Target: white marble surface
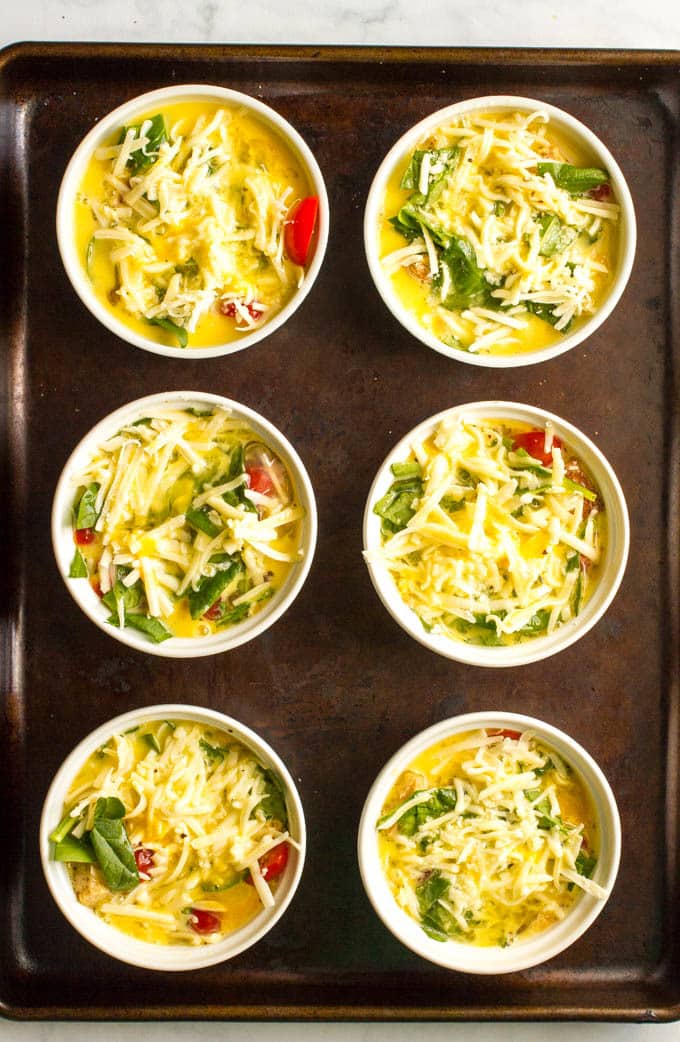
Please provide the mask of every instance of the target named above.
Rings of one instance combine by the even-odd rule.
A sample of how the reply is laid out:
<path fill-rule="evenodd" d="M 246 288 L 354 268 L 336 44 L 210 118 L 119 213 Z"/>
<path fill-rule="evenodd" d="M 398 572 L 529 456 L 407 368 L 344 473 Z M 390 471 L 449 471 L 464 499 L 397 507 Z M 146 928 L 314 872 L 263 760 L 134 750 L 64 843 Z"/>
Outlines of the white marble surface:
<path fill-rule="evenodd" d="M 247 43 L 300 43 L 413 45 L 680 48 L 680 4 L 675 0 L 654 0 L 647 4 L 626 0 L 608 4 L 591 0 L 505 0 L 341 0 L 296 0 L 295 5 L 269 0 L 140 0 L 25 0 L 1 6 L 0 45 L 21 40 L 66 40 Z M 140 1042 L 325 1042 L 411 1042 L 417 1035 L 422 1042 L 659 1042 L 680 1042 L 680 1025 L 605 1025 L 591 1024 L 477 1025 L 207 1024 L 35 1024 L 0 1022 L 0 1042 Z"/>

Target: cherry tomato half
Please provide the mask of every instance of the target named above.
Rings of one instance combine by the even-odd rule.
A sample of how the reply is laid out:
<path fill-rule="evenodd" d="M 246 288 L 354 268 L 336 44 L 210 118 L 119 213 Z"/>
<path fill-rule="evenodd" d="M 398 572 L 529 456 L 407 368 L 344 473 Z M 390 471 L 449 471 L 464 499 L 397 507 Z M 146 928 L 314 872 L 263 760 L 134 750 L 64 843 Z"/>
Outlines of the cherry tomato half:
<path fill-rule="evenodd" d="M 81 529 L 76 529 L 74 533 L 75 542 L 79 545 L 87 545 L 92 543 L 95 538 L 95 533 L 93 528 L 85 528 Z"/>
<path fill-rule="evenodd" d="M 515 740 L 519 740 L 521 737 L 521 732 L 510 729 L 493 729 L 487 731 L 487 735 L 496 737 L 498 736 Z"/>
<path fill-rule="evenodd" d="M 231 318 L 240 318 L 234 301 L 221 301 L 218 305 L 218 309 L 223 316 Z M 244 307 L 252 319 L 256 320 L 262 317 L 263 311 L 256 301 L 247 304 L 241 300 L 241 306 Z"/>
<path fill-rule="evenodd" d="M 318 215 L 319 203 L 317 196 L 303 198 L 293 209 L 285 225 L 284 240 L 287 255 L 294 263 L 303 266 L 307 263 L 309 250 Z"/>
<path fill-rule="evenodd" d="M 249 481 L 249 488 L 256 492 L 267 495 L 273 491 L 274 487 L 269 472 L 264 468 L 253 466 L 245 468 Z"/>
<path fill-rule="evenodd" d="M 134 850 L 134 856 L 138 871 L 141 874 L 148 874 L 150 870 L 154 865 L 154 851 L 148 848 L 139 848 Z"/>
<path fill-rule="evenodd" d="M 545 451 L 545 432 L 540 430 L 532 430 L 515 434 L 513 440 L 513 446 L 514 450 L 523 449 L 531 456 L 545 466 L 552 466 L 552 454 Z M 561 448 L 561 442 L 559 438 L 553 437 L 552 445 L 556 448 Z"/>
<path fill-rule="evenodd" d="M 612 190 L 610 184 L 607 182 L 604 183 L 592 189 L 588 193 L 588 197 L 595 200 L 604 201 L 608 200 L 612 195 Z"/>
<path fill-rule="evenodd" d="M 204 614 L 203 617 L 210 620 L 214 620 L 219 619 L 222 614 L 222 604 L 219 598 Z"/>
<path fill-rule="evenodd" d="M 211 912 L 204 910 L 191 908 L 189 918 L 189 925 L 197 934 L 208 934 L 216 932 L 221 929 L 221 921 L 219 916 Z"/>
<path fill-rule="evenodd" d="M 283 842 L 272 848 L 260 858 L 258 862 L 263 879 L 271 881 L 279 877 L 284 871 L 288 862 L 289 854 L 289 845 L 285 842 Z M 246 877 L 245 882 L 253 885 L 252 877 L 249 873 Z"/>

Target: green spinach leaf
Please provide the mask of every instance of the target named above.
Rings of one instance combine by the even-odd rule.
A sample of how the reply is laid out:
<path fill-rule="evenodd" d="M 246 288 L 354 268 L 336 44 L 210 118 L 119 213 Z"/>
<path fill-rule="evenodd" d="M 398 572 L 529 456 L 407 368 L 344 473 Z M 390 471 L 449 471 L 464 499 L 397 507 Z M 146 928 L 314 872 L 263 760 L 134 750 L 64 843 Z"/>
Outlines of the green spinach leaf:
<path fill-rule="evenodd" d="M 283 784 L 276 774 L 271 769 L 262 769 L 265 783 L 266 794 L 257 806 L 268 819 L 275 819 L 285 827 L 288 821 L 288 817 Z"/>
<path fill-rule="evenodd" d="M 433 280 L 433 286 L 438 295 L 441 305 L 449 310 L 458 310 L 475 306 L 498 308 L 498 303 L 491 295 L 491 287 L 477 261 L 474 249 L 467 239 L 453 236 L 440 256 L 440 270 Z M 441 291 L 444 284 L 444 269 L 448 271 L 447 290 L 445 296 L 441 297 Z"/>
<path fill-rule="evenodd" d="M 610 181 L 609 176 L 604 170 L 597 168 L 587 168 L 577 167 L 570 164 L 550 161 L 542 161 L 537 164 L 537 172 L 539 176 L 549 174 L 558 188 L 564 189 L 573 195 L 581 195 Z"/>
<path fill-rule="evenodd" d="M 460 933 L 460 929 L 451 913 L 440 903 L 440 899 L 447 896 L 450 886 L 449 882 L 442 876 L 439 870 L 434 870 L 425 881 L 417 886 L 415 890 L 421 917 L 421 926 L 426 934 L 437 941 L 445 941 L 450 937 Z"/>
<path fill-rule="evenodd" d="M 211 744 L 204 739 L 200 737 L 199 745 L 209 765 L 215 766 L 223 761 L 225 755 L 230 746 L 215 746 Z"/>
<path fill-rule="evenodd" d="M 75 509 L 75 522 L 74 526 L 76 530 L 87 529 L 94 527 L 98 518 L 99 514 L 96 508 L 96 500 L 100 487 L 99 483 L 94 482 L 85 488 L 79 500 Z"/>
<path fill-rule="evenodd" d="M 69 570 L 69 578 L 87 578 L 89 573 L 86 562 L 78 548 L 76 548 Z"/>
<path fill-rule="evenodd" d="M 186 329 L 169 319 L 162 317 L 155 317 L 157 318 L 147 319 L 148 323 L 159 327 L 163 329 L 167 332 L 176 336 L 179 344 L 180 348 L 186 348 L 188 344 L 188 334 Z"/>
<path fill-rule="evenodd" d="M 198 619 L 210 608 L 238 575 L 244 571 L 244 565 L 239 554 L 231 556 L 225 555 L 228 566 L 218 569 L 213 576 L 201 578 L 196 589 L 190 588 L 188 594 L 188 600 L 191 619 Z"/>
<path fill-rule="evenodd" d="M 134 856 L 124 824 L 120 817 L 101 817 L 96 819 L 90 835 L 93 848 L 108 887 L 115 891 L 124 891 L 132 889 L 139 881 L 139 874 Z"/>
<path fill-rule="evenodd" d="M 457 796 L 455 789 L 446 787 L 432 789 L 429 799 L 410 808 L 397 820 L 396 824 L 398 831 L 407 836 L 412 836 L 430 819 L 439 817 L 456 808 Z"/>
<path fill-rule="evenodd" d="M 137 630 L 144 633 L 151 638 L 154 643 L 160 643 L 172 637 L 172 632 L 157 618 L 138 613 L 125 612 L 123 625 Z M 111 615 L 106 621 L 120 629 L 118 613 Z"/>
<path fill-rule="evenodd" d="M 185 517 L 188 523 L 194 528 L 206 534 L 212 538 L 214 538 L 219 534 L 221 530 L 209 517 L 209 508 L 204 506 L 198 509 L 190 508 L 185 512 Z"/>
<path fill-rule="evenodd" d="M 131 169 L 132 174 L 135 175 L 145 170 L 156 162 L 161 144 L 169 139 L 163 115 L 159 113 L 150 118 L 150 126 L 146 129 L 147 145 L 132 152 L 127 162 L 127 166 Z M 136 125 L 123 127 L 119 140 L 122 144 L 130 128 L 136 131 L 135 137 L 139 137 L 142 123 Z"/>
<path fill-rule="evenodd" d="M 544 213 L 537 219 L 542 231 L 539 252 L 541 256 L 548 258 L 565 251 L 577 236 L 579 231 L 567 225 L 562 223 L 556 215 L 549 213 Z"/>
<path fill-rule="evenodd" d="M 100 798 L 96 801 L 94 817 L 95 822 L 101 819 L 112 820 L 122 819 L 125 815 L 125 809 L 124 805 L 120 799 L 116 797 L 107 797 L 105 798 Z"/>

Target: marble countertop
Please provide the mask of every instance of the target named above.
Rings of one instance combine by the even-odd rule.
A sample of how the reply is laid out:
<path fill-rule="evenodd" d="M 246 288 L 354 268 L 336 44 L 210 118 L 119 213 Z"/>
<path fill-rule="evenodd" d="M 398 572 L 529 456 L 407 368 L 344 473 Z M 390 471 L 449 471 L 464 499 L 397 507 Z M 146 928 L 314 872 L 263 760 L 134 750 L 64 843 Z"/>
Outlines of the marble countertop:
<path fill-rule="evenodd" d="M 188 3 L 175 0 L 118 0 L 114 5 L 97 0 L 25 0 L 20 4 L 5 5 L 0 32 L 1 45 L 21 40 L 312 44 L 601 47 L 663 49 L 680 47 L 680 4 L 675 0 L 659 0 L 642 6 L 637 0 L 621 0 L 614 6 L 579 0 L 562 3 L 539 0 L 422 0 L 417 4 L 401 0 L 298 0 L 294 7 L 269 0 L 250 0 L 247 4 L 202 0 Z M 502 1042 L 680 1042 L 680 1025 L 516 1024 L 425 1024 L 323 1024 L 80 1024 L 14 1023 L 0 1020 L 0 1042 L 75 1042 L 86 1038 L 92 1042 L 162 1042 L 206 1042 L 219 1039 L 228 1042 L 408 1042 L 417 1034 L 423 1042 Z"/>

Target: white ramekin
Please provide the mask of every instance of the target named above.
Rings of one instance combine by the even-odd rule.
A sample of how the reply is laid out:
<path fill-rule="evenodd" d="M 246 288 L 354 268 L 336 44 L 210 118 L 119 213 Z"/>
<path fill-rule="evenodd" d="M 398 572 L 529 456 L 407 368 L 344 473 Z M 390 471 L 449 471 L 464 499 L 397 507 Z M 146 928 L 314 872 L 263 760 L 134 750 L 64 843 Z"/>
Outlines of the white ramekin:
<path fill-rule="evenodd" d="M 390 469 L 391 464 L 406 459 L 414 442 L 427 439 L 443 419 L 462 414 L 472 420 L 492 420 L 524 422 L 537 427 L 544 427 L 547 420 L 553 424 L 554 432 L 582 462 L 593 478 L 603 500 L 607 519 L 607 545 L 596 587 L 578 616 L 556 628 L 551 635 L 533 637 L 515 645 L 488 647 L 468 644 L 445 635 L 426 631 L 417 615 L 403 600 L 391 575 L 382 562 L 368 560 L 367 564 L 373 585 L 387 610 L 403 629 L 427 648 L 450 659 L 477 666 L 498 667 L 517 666 L 541 660 L 568 647 L 591 629 L 604 613 L 616 594 L 624 573 L 629 549 L 629 524 L 627 508 L 622 489 L 611 466 L 596 446 L 578 429 L 559 417 L 538 407 L 509 402 L 488 401 L 465 404 L 448 409 L 425 420 L 401 439 L 381 464 L 368 495 L 363 522 L 364 551 L 374 551 L 381 547 L 381 521 L 372 508 L 386 493 L 394 479 Z"/>
<path fill-rule="evenodd" d="M 258 636 L 272 625 L 290 606 L 300 591 L 311 566 L 317 538 L 317 516 L 314 492 L 304 464 L 291 444 L 277 428 L 254 410 L 224 397 L 203 392 L 173 391 L 149 396 L 130 402 L 104 418 L 90 430 L 75 448 L 64 467 L 55 490 L 51 519 L 53 547 L 58 569 L 70 593 L 83 612 L 108 635 L 131 647 L 148 654 L 179 658 L 201 657 L 230 650 Z M 72 524 L 72 507 L 77 488 L 73 479 L 83 468 L 99 444 L 111 437 L 123 426 L 145 416 L 153 409 L 193 407 L 203 409 L 216 406 L 229 410 L 236 417 L 245 421 L 282 460 L 293 482 L 299 504 L 306 511 L 302 523 L 302 559 L 292 565 L 280 589 L 255 615 L 206 637 L 194 638 L 172 637 L 156 645 L 144 634 L 128 628 L 118 628 L 106 622 L 110 614 L 87 580 L 69 578 L 69 570 L 75 549 Z"/>
<path fill-rule="evenodd" d="M 149 969 L 168 971 L 194 970 L 231 959 L 254 944 L 270 930 L 281 917 L 293 898 L 302 874 L 306 848 L 306 831 L 302 805 L 293 779 L 283 762 L 269 744 L 246 726 L 221 712 L 182 704 L 169 704 L 133 710 L 105 723 L 82 740 L 65 760 L 53 779 L 44 802 L 39 831 L 40 858 L 47 885 L 62 913 L 83 938 L 107 954 L 124 962 Z M 289 860 L 275 893 L 275 905 L 268 909 L 263 908 L 251 921 L 219 942 L 197 946 L 163 945 L 138 940 L 113 927 L 77 899 L 65 864 L 53 860 L 49 835 L 62 818 L 65 799 L 75 776 L 91 754 L 113 735 L 158 719 L 185 720 L 221 729 L 246 746 L 266 768 L 272 769 L 283 782 L 289 821 L 288 831 L 300 849 L 290 846 Z"/>
<path fill-rule="evenodd" d="M 56 227 L 59 250 L 68 277 L 75 291 L 89 311 L 109 330 L 126 342 L 159 355 L 189 359 L 208 358 L 237 352 L 253 345 L 268 336 L 286 322 L 302 303 L 311 289 L 323 263 L 329 233 L 329 204 L 323 176 L 311 151 L 299 133 L 276 111 L 257 99 L 231 89 L 207 84 L 187 84 L 166 87 L 135 97 L 104 116 L 83 139 L 72 156 L 62 179 L 57 202 Z M 307 175 L 311 191 L 320 200 L 314 252 L 303 282 L 283 308 L 259 328 L 232 341 L 216 346 L 183 348 L 165 345 L 135 332 L 102 304 L 95 293 L 77 249 L 75 222 L 75 200 L 86 170 L 95 150 L 106 142 L 117 128 L 133 122 L 139 116 L 167 104 L 193 101 L 216 102 L 225 106 L 243 108 L 273 130 L 286 144 L 300 162 Z"/>
<path fill-rule="evenodd" d="M 615 307 L 627 284 L 634 260 L 636 241 L 636 223 L 632 197 L 620 168 L 607 148 L 593 132 L 567 112 L 539 100 L 510 96 L 488 96 L 463 101 L 439 110 L 422 120 L 405 133 L 388 152 L 378 169 L 368 194 L 364 220 L 364 243 L 368 265 L 377 290 L 394 317 L 415 337 L 430 348 L 463 363 L 493 368 L 504 368 L 534 364 L 560 355 L 587 339 L 605 320 Z M 390 277 L 385 271 L 380 259 L 379 230 L 387 184 L 397 164 L 410 154 L 433 129 L 467 113 L 508 111 L 531 112 L 539 109 L 549 113 L 550 123 L 565 140 L 572 141 L 591 158 L 594 164 L 608 171 L 617 202 L 621 206 L 619 249 L 615 276 L 595 313 L 571 333 L 565 334 L 557 343 L 532 352 L 526 351 L 511 355 L 480 354 L 450 348 L 424 327 L 398 297 Z"/>
<path fill-rule="evenodd" d="M 480 974 L 499 974 L 522 970 L 552 958 L 569 946 L 590 926 L 604 908 L 605 901 L 584 893 L 577 899 L 562 921 L 534 936 L 505 948 L 474 946 L 451 940 L 441 943 L 428 937 L 417 922 L 398 905 L 387 880 L 380 860 L 376 824 L 390 790 L 399 776 L 419 754 L 451 735 L 481 728 L 507 728 L 534 733 L 547 747 L 555 750 L 578 774 L 590 796 L 598 825 L 599 853 L 593 879 L 610 894 L 618 872 L 621 843 L 621 826 L 615 798 L 605 776 L 590 755 L 571 737 L 551 725 L 527 716 L 505 712 L 485 711 L 462 715 L 439 722 L 418 734 L 400 748 L 379 773 L 366 799 L 358 830 L 358 858 L 363 885 L 374 909 L 385 925 L 404 945 L 427 960 L 452 970 Z"/>

